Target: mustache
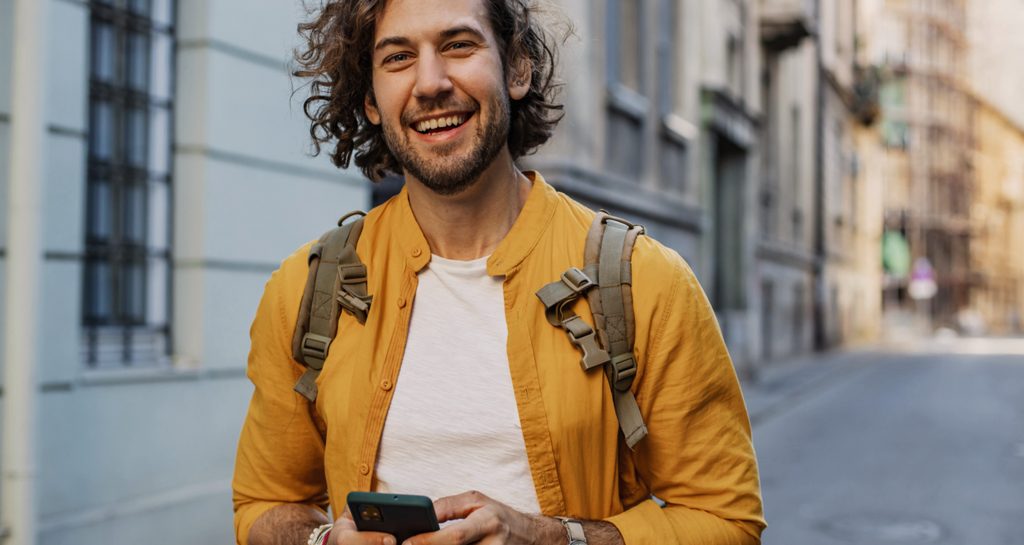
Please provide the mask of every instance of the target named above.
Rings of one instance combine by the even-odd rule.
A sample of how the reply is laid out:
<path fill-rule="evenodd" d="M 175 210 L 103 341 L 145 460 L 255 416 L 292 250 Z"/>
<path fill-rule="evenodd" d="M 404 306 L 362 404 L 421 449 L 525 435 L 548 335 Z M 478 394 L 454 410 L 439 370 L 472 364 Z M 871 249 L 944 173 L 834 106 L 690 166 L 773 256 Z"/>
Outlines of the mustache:
<path fill-rule="evenodd" d="M 400 116 L 400 120 L 403 125 L 410 125 L 418 119 L 445 112 L 457 111 L 460 112 L 473 112 L 477 111 L 479 107 L 479 103 L 474 100 L 453 100 L 449 98 L 441 98 L 437 99 L 420 100 L 418 105 L 413 109 L 404 111 Z"/>

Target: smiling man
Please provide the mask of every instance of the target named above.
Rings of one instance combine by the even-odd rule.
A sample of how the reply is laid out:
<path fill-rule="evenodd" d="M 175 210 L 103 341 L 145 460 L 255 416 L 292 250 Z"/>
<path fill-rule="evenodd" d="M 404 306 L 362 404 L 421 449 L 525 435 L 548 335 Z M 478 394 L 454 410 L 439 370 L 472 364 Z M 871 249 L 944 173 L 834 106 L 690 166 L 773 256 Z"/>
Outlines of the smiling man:
<path fill-rule="evenodd" d="M 341 168 L 353 161 L 372 180 L 394 172 L 405 176 L 403 192 L 366 215 L 356 248 L 373 306 L 363 315 L 342 314 L 310 397 L 295 392 L 308 373 L 293 357 L 293 338 L 309 273 L 310 244 L 286 259 L 269 280 L 252 326 L 248 375 L 256 387 L 239 443 L 234 483 L 236 541 L 240 544 L 396 545 L 391 535 L 357 531 L 344 502 L 349 491 L 374 491 L 431 496 L 443 529 L 411 538 L 412 545 L 485 544 L 559 545 L 666 544 L 757 544 L 764 526 L 757 473 L 747 416 L 737 381 L 713 314 L 691 270 L 677 254 L 645 236 L 635 240 L 629 270 L 633 369 L 623 387 L 611 373 L 582 372 L 576 340 L 550 323 L 538 290 L 583 264 L 587 235 L 596 214 L 552 189 L 538 172 L 521 172 L 514 161 L 546 142 L 561 116 L 554 98 L 554 43 L 527 0 L 336 0 L 327 2 L 301 30 L 307 40 L 296 76 L 312 79 L 313 94 L 305 103 L 317 149 L 333 144 L 332 159 Z M 628 397 L 642 422 L 627 433 L 619 401 Z M 588 301 L 574 302 L 580 318 L 591 319 Z"/>

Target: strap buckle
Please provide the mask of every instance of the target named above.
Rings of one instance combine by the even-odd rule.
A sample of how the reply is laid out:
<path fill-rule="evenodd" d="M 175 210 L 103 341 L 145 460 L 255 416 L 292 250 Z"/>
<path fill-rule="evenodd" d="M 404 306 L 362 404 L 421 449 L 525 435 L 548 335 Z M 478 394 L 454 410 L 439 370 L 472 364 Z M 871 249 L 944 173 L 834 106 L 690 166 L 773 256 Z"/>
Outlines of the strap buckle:
<path fill-rule="evenodd" d="M 328 337 L 308 332 L 302 337 L 301 348 L 301 352 L 305 360 L 305 364 L 309 367 L 318 371 L 322 368 L 328 352 L 332 339 Z"/>
<path fill-rule="evenodd" d="M 590 277 L 580 269 L 576 267 L 569 267 L 561 276 L 561 280 L 574 294 L 578 295 L 595 285 L 596 285 Z"/>
<path fill-rule="evenodd" d="M 339 304 L 357 318 L 360 323 L 365 323 L 370 306 L 371 296 L 362 297 L 353 291 L 354 287 L 366 284 L 366 267 L 361 263 L 355 264 L 342 264 L 337 267 L 338 280 L 340 288 L 336 293 L 336 298 Z M 361 287 L 358 291 L 364 291 L 366 287 Z"/>
<path fill-rule="evenodd" d="M 637 366 L 632 352 L 628 352 L 612 357 L 610 361 L 611 376 L 610 378 L 614 388 L 620 392 L 625 392 L 630 388 L 637 372 Z"/>
<path fill-rule="evenodd" d="M 342 286 L 342 289 L 337 292 L 337 301 L 343 308 L 355 316 L 360 323 L 364 323 L 370 307 L 368 302 L 362 298 L 349 292 L 346 286 Z"/>
<path fill-rule="evenodd" d="M 599 344 L 594 330 L 577 315 L 573 314 L 561 322 L 561 326 L 565 329 L 572 343 L 581 349 L 583 353 L 581 360 L 581 365 L 584 371 L 606 364 L 610 359 L 608 353 Z"/>

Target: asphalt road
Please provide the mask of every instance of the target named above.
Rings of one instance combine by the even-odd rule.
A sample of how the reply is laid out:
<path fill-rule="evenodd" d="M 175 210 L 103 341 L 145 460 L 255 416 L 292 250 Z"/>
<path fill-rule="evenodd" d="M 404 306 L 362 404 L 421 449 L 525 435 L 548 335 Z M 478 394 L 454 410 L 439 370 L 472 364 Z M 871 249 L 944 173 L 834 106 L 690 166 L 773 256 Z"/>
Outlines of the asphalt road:
<path fill-rule="evenodd" d="M 763 545 L 820 545 L 924 543 L 975 545 L 1024 545 L 1024 350 L 1015 344 L 980 340 L 942 345 L 928 344 L 922 349 L 900 353 L 860 353 L 811 363 L 774 380 L 764 380 L 747 387 L 769 527 L 763 537 Z"/>

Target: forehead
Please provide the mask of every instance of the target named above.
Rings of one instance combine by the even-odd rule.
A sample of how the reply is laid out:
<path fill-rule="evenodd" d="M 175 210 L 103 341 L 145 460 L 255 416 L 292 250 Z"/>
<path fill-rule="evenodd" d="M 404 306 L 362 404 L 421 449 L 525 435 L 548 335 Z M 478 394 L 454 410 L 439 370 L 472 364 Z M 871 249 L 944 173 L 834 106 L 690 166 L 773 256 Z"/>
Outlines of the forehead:
<path fill-rule="evenodd" d="M 375 42 L 385 38 L 399 37 L 413 39 L 435 36 L 448 29 L 459 26 L 474 28 L 486 36 L 492 36 L 487 9 L 483 0 L 388 0 L 382 14 L 377 22 L 375 32 Z"/>

